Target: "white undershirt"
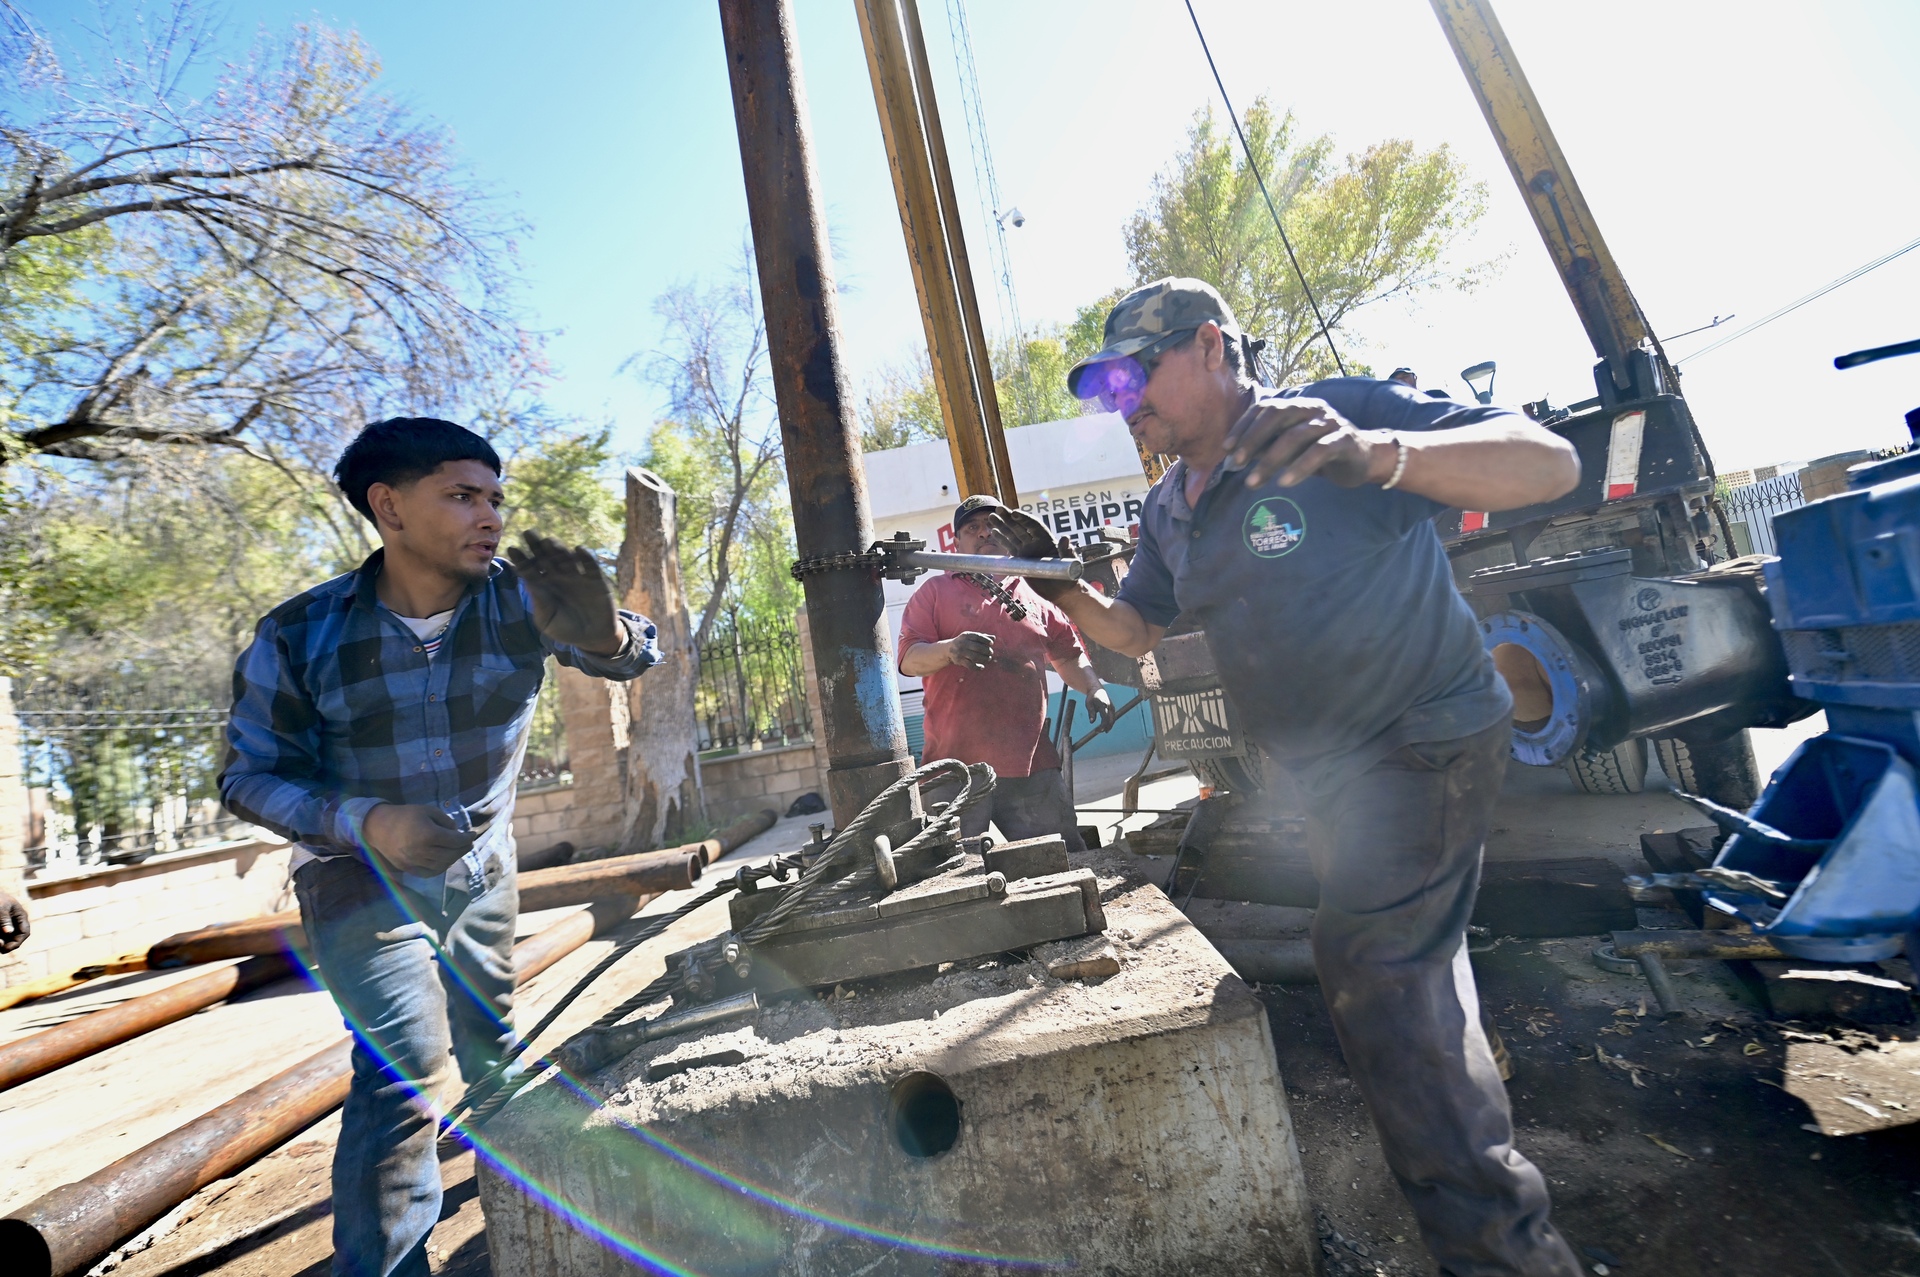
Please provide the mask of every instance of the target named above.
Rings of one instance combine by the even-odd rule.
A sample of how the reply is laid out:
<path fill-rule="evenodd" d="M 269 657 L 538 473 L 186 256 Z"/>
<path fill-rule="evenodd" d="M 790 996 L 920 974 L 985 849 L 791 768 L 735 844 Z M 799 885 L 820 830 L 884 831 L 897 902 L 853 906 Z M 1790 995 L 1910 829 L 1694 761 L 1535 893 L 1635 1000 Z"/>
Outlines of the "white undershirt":
<path fill-rule="evenodd" d="M 422 642 L 427 656 L 431 659 L 436 652 L 454 614 L 454 609 L 449 609 L 425 618 L 416 618 L 396 615 Z"/>

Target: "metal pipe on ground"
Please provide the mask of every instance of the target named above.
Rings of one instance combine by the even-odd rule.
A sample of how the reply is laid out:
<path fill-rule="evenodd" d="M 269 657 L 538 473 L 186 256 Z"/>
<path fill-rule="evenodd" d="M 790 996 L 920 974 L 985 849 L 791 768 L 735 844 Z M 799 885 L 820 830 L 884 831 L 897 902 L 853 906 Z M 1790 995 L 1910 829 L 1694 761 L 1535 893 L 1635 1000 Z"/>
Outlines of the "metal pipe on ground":
<path fill-rule="evenodd" d="M 833 266 L 812 158 L 812 143 L 791 0 L 720 0 L 719 4 L 777 407 L 792 507 L 821 711 L 820 732 L 828 753 L 828 798 L 836 824 L 844 828 L 884 788 L 906 775 L 911 768 L 892 657 L 882 584 L 872 572 L 832 566 L 832 557 L 865 551 L 874 539 L 853 394 L 839 339 Z"/>
<path fill-rule="evenodd" d="M 8 1273 L 26 1277 L 65 1277 L 84 1272 L 115 1246 L 144 1229 L 207 1184 L 237 1172 L 315 1123 L 344 1102 L 350 1081 L 352 1039 L 346 1037 L 178 1129 L 81 1180 L 51 1190 L 0 1221 L 0 1256 Z M 643 901 L 629 897 L 598 902 L 514 945 L 516 978 L 527 981 L 598 934 L 629 918 Z"/>
<path fill-rule="evenodd" d="M 646 895 L 690 886 L 702 872 L 704 852 L 700 843 L 686 847 L 528 872 L 519 878 L 520 908 L 522 913 L 583 903 L 603 897 Z M 158 969 L 294 950 L 306 945 L 297 909 L 241 922 L 218 925 L 165 938 L 148 950 L 147 966 Z"/>
<path fill-rule="evenodd" d="M 772 828 L 779 818 L 779 813 L 774 808 L 766 808 L 733 821 L 709 838 L 688 846 L 685 850 L 698 850 L 703 857 L 703 863 L 708 865 L 742 846 L 753 838 Z"/>
<path fill-rule="evenodd" d="M 1318 980 L 1310 941 L 1303 940 L 1272 942 L 1242 940 L 1217 940 L 1212 942 L 1221 955 L 1242 979 L 1250 983 L 1289 985 L 1316 984 Z"/>
<path fill-rule="evenodd" d="M 86 1015 L 0 1046 L 0 1090 L 4 1090 L 130 1039 L 292 974 L 295 963 L 285 954 L 270 954 L 256 957 Z"/>

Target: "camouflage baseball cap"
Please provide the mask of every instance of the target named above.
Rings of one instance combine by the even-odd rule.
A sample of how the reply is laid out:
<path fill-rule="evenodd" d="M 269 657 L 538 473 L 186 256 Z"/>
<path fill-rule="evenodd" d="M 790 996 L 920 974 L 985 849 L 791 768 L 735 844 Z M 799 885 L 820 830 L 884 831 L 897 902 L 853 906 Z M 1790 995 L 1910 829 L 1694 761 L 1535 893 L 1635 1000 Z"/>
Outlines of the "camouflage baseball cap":
<path fill-rule="evenodd" d="M 1197 278 L 1167 277 L 1140 287 L 1118 301 L 1106 319 L 1102 349 L 1077 363 L 1067 374 L 1068 389 L 1075 394 L 1081 372 L 1094 364 L 1134 355 L 1175 335 L 1190 331 L 1210 321 L 1231 337 L 1241 335 L 1231 308 L 1215 287 Z"/>

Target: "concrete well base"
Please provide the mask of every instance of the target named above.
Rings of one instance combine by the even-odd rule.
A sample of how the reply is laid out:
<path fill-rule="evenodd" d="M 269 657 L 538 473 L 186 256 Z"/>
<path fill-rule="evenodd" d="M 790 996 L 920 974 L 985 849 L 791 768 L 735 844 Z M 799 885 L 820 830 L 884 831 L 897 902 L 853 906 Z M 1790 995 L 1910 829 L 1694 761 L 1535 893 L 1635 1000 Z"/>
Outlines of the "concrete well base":
<path fill-rule="evenodd" d="M 1120 973 L 1095 984 L 1058 981 L 1041 961 L 1014 958 L 874 981 L 833 994 L 772 1004 L 753 1027 L 651 1044 L 589 1079 L 549 1079 L 520 1095 L 485 1130 L 496 1161 L 480 1178 L 496 1277 L 569 1277 L 649 1271 L 718 1275 L 1015 1273 L 1063 1269 L 1106 1275 L 1312 1274 L 1315 1240 L 1292 1127 L 1262 1004 L 1157 889 L 1112 871 L 1122 861 L 1097 859 Z"/>

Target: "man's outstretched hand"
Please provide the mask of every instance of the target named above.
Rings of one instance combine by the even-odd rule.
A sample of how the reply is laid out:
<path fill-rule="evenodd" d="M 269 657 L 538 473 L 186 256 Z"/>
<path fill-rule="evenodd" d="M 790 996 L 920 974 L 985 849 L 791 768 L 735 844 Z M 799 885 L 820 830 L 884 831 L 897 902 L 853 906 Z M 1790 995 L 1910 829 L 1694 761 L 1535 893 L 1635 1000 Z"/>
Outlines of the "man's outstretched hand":
<path fill-rule="evenodd" d="M 525 584 L 532 599 L 535 625 L 551 641 L 603 657 L 617 652 L 626 638 L 618 618 L 612 589 L 593 554 L 582 546 L 570 549 L 556 540 L 533 531 L 523 535 L 523 546 L 509 546 L 505 552 Z"/>
<path fill-rule="evenodd" d="M 363 820 L 362 833 L 367 845 L 395 870 L 422 877 L 435 877 L 443 874 L 471 848 L 479 834 L 461 830 L 453 816 L 430 804 L 395 804 L 383 802 L 373 807 Z"/>
<path fill-rule="evenodd" d="M 24 944 L 30 934 L 30 923 L 25 904 L 6 891 L 0 891 L 0 954 L 8 953 Z"/>
<path fill-rule="evenodd" d="M 1102 731 L 1111 730 L 1118 717 L 1116 708 L 1107 689 L 1103 685 L 1085 696 L 1086 707 L 1089 719 L 1098 725 Z"/>

